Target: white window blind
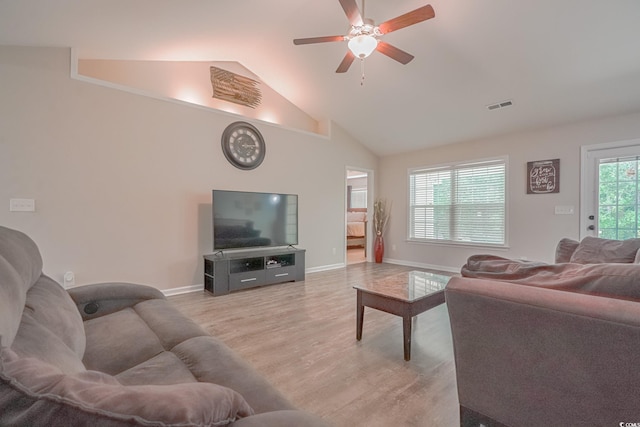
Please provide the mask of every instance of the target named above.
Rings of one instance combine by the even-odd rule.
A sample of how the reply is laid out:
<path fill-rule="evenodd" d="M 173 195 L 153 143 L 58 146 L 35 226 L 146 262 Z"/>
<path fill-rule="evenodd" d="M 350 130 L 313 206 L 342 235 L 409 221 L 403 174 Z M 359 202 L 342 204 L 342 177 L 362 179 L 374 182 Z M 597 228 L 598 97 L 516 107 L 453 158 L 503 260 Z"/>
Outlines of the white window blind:
<path fill-rule="evenodd" d="M 367 208 L 367 188 L 363 189 L 352 189 L 351 194 L 351 208 Z"/>
<path fill-rule="evenodd" d="M 499 245 L 506 245 L 506 159 L 497 159 L 491 161 L 426 169 L 412 170 L 409 174 L 410 199 L 409 204 L 409 240 L 441 241 L 476 244 Z"/>

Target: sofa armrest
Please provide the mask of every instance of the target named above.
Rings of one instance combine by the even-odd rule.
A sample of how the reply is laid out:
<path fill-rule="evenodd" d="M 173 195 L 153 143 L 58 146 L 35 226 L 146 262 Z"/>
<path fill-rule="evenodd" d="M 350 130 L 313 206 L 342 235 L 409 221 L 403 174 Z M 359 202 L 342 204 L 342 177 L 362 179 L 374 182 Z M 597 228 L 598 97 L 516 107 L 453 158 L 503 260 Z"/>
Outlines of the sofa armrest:
<path fill-rule="evenodd" d="M 161 291 L 153 287 L 137 284 L 113 282 L 115 283 L 103 283 L 81 286 L 69 289 L 68 292 L 76 304 L 80 313 L 85 321 L 94 318 L 106 315 L 134 305 L 145 300 L 165 298 Z"/>
<path fill-rule="evenodd" d="M 460 409 L 469 409 L 506 425 L 617 425 L 623 420 L 640 418 L 636 397 L 640 392 L 640 351 L 640 303 L 628 300 L 487 280 L 453 277 L 444 291 L 451 323 Z"/>

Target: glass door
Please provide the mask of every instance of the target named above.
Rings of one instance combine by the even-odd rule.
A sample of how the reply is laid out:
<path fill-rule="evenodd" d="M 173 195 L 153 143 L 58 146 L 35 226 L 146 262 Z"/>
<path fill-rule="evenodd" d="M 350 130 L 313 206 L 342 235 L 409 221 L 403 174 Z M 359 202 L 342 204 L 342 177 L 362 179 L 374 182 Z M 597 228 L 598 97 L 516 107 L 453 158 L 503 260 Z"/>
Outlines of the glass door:
<path fill-rule="evenodd" d="M 620 240 L 639 237 L 640 211 L 639 175 L 640 157 L 640 140 L 636 140 L 613 144 L 583 147 L 582 182 L 580 232 L 580 237 L 590 236 Z"/>

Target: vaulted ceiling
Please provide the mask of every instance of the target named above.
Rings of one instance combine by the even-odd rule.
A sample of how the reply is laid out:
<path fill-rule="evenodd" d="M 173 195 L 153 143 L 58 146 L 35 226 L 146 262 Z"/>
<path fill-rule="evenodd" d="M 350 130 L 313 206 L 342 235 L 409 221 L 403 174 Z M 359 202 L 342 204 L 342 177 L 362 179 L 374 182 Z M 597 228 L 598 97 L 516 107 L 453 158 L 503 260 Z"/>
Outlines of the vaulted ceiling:
<path fill-rule="evenodd" d="M 377 52 L 364 61 L 364 82 L 361 86 L 362 67 L 357 59 L 346 74 L 334 73 L 348 48 L 343 42 L 293 46 L 293 38 L 346 34 L 350 26 L 338 0 L 309 1 L 289 0 L 94 0 L 0 0 L 0 44 L 75 47 L 82 58 L 154 60 L 238 61 L 274 89 L 317 120 L 331 119 L 377 154 L 384 155 L 588 119 L 640 111 L 640 0 L 612 0 L 607 2 L 591 0 L 431 0 L 437 17 L 383 36 L 385 41 L 416 56 L 414 60 L 405 66 Z M 427 0 L 367 0 L 365 6 L 365 16 L 379 23 L 427 4 Z M 486 106 L 510 99 L 513 106 L 489 110 Z"/>

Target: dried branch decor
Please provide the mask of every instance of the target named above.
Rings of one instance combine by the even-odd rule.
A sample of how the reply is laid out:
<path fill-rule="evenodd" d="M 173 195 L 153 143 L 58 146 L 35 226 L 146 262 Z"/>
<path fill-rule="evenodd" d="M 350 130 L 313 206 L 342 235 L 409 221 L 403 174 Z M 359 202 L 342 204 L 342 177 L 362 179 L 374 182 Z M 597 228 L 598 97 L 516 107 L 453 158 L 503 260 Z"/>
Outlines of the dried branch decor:
<path fill-rule="evenodd" d="M 258 86 L 260 82 L 251 79 L 216 67 L 210 66 L 210 75 L 213 91 L 213 98 L 215 98 L 254 108 L 260 105 L 261 99 L 261 92 Z"/>
<path fill-rule="evenodd" d="M 390 215 L 391 204 L 388 204 L 387 199 L 376 199 L 374 203 L 374 210 L 373 215 L 374 227 L 376 235 L 380 236 L 384 233 L 387 223 L 389 219 Z"/>

